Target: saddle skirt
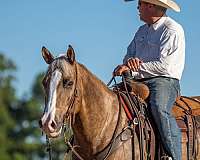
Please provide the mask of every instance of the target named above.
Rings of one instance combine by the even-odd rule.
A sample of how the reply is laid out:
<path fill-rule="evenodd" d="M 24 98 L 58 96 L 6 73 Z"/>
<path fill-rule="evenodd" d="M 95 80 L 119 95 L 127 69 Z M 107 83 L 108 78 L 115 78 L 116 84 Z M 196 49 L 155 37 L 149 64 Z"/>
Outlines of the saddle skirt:
<path fill-rule="evenodd" d="M 179 96 L 181 97 L 177 97 L 176 101 L 172 109 L 172 113 L 174 117 L 178 118 L 183 116 L 187 114 L 189 114 L 195 116 L 199 116 L 200 114 L 200 96 L 198 97 L 191 97 Z"/>

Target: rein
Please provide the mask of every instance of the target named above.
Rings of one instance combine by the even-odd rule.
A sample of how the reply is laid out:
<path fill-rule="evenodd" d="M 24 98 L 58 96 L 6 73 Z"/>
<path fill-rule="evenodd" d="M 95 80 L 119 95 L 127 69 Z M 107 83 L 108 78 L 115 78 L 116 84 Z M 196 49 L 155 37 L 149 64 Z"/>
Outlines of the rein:
<path fill-rule="evenodd" d="M 128 126 L 124 127 L 117 135 L 118 127 L 118 125 L 120 121 L 121 109 L 123 107 L 125 111 L 126 115 L 127 114 L 126 110 L 127 106 L 126 105 L 122 99 L 121 94 L 122 94 L 120 90 L 117 86 L 116 80 L 114 75 L 107 85 L 108 87 L 114 80 L 114 86 L 116 86 L 114 91 L 118 97 L 119 108 L 118 117 L 118 118 L 115 130 L 109 144 L 104 148 L 101 152 L 97 153 L 96 159 L 94 160 L 106 160 L 113 151 L 114 151 L 123 144 L 129 140 L 132 139 L 132 143 L 134 140 L 134 127 L 138 124 L 137 120 L 129 117 L 130 118 L 128 122 Z M 123 138 L 124 135 L 127 138 Z M 124 78 L 123 81 L 125 80 Z"/>
<path fill-rule="evenodd" d="M 120 103 L 119 105 L 119 109 L 117 123 L 115 128 L 111 139 L 108 145 L 103 149 L 95 154 L 94 155 L 94 160 L 106 160 L 108 158 L 112 151 L 115 146 L 114 145 L 116 141 L 119 141 L 117 140 L 122 138 L 120 137 L 127 129 L 131 129 L 127 127 L 125 128 L 117 135 L 118 128 L 120 120 L 121 110 L 120 104 L 121 105 Z M 84 160 L 80 155 L 75 149 L 77 146 L 75 146 L 72 144 L 70 140 L 68 140 L 65 138 L 65 144 L 69 147 L 69 151 L 70 149 L 75 155 L 78 159 L 83 160 Z M 115 85 L 116 83 L 116 82 L 114 78 L 111 79 L 115 81 Z M 65 137 L 65 133 L 64 132 L 64 137 Z"/>
<path fill-rule="evenodd" d="M 106 147 L 105 147 L 100 151 L 95 154 L 94 154 L 93 158 L 94 156 L 93 160 L 105 160 L 109 157 L 112 152 L 124 143 L 131 138 L 132 138 L 133 131 L 131 127 L 129 126 L 126 127 L 121 130 L 119 134 L 118 131 L 120 129 L 118 129 L 120 121 L 121 109 L 121 105 L 122 107 L 121 101 L 119 101 L 119 109 L 117 122 L 112 136 L 110 141 Z M 64 132 L 65 144 L 68 146 L 69 150 L 67 151 L 71 150 L 74 155 L 80 160 L 84 160 L 80 155 L 75 149 L 75 148 L 79 146 L 74 146 L 72 142 L 66 138 L 65 134 Z M 115 84 L 117 84 L 115 78 L 113 77 L 110 83 L 114 80 Z M 70 128 L 71 126 L 71 117 L 69 113 L 68 116 L 70 120 Z M 124 135 L 129 138 L 126 139 L 122 139 L 123 135 Z M 118 97 L 120 92 L 118 89 Z M 71 107 L 72 108 L 74 103 L 70 103 L 72 104 Z M 71 139 L 74 137 L 72 136 L 70 139 Z M 67 120 L 67 117 L 66 118 Z M 65 126 L 65 123 L 64 124 Z"/>

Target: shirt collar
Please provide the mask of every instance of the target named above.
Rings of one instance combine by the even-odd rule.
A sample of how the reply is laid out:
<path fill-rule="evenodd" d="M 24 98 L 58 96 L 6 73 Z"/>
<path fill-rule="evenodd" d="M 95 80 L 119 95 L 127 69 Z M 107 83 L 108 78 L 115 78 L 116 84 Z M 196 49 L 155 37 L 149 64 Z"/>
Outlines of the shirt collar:
<path fill-rule="evenodd" d="M 156 30 L 163 24 L 167 17 L 166 15 L 163 15 L 159 20 L 152 24 L 152 28 L 155 30 Z"/>

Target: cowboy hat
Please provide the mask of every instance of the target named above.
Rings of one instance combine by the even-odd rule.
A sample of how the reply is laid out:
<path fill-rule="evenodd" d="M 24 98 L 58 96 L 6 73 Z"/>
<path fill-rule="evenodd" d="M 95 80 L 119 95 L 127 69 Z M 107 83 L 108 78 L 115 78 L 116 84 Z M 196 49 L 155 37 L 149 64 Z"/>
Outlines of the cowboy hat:
<path fill-rule="evenodd" d="M 168 8 L 172 9 L 177 12 L 180 12 L 180 8 L 177 3 L 176 3 L 172 0 L 139 0 L 141 1 L 153 4 L 160 6 L 161 6 L 168 9 Z M 135 1 L 133 0 L 123 0 L 126 1 Z"/>

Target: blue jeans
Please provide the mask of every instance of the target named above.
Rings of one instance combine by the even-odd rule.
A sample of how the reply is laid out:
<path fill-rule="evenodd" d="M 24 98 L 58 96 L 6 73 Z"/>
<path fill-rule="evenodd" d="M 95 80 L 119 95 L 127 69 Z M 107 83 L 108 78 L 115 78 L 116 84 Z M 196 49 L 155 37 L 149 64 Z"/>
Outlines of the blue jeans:
<path fill-rule="evenodd" d="M 181 155 L 182 151 L 181 146 L 181 132 L 178 126 L 177 125 L 175 118 L 173 117 L 171 113 L 172 107 L 175 101 L 177 96 L 179 96 L 180 90 L 179 80 L 174 79 L 165 77 L 157 77 L 143 81 L 149 88 L 150 90 L 149 105 L 150 105 L 153 117 L 161 136 L 161 139 L 167 152 L 172 155 L 173 160 L 180 160 L 182 159 Z"/>

